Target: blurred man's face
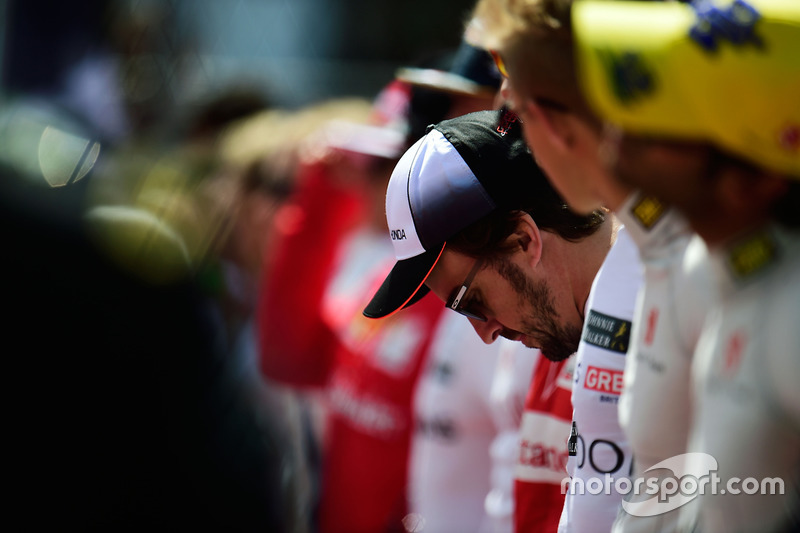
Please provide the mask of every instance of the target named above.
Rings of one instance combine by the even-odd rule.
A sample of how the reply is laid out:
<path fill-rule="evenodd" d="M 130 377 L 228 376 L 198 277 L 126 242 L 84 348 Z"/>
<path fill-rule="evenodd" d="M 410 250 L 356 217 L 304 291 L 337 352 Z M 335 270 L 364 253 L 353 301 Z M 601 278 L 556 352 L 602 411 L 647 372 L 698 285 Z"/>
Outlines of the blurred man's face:
<path fill-rule="evenodd" d="M 545 356 L 554 361 L 559 361 L 568 357 L 577 350 L 582 326 L 582 319 L 575 309 L 570 292 L 561 279 L 545 279 L 531 269 L 522 258 L 522 253 L 509 255 L 497 264 L 484 263 L 474 276 L 458 307 L 479 318 L 468 318 L 479 336 L 489 345 L 501 336 L 520 342 L 531 348 L 539 348 Z M 476 259 L 446 249 L 425 284 L 444 302 L 452 301 L 452 297 L 462 285 L 475 265 Z"/>
<path fill-rule="evenodd" d="M 603 152 L 608 171 L 616 176 L 620 181 L 655 197 L 681 211 L 698 233 L 713 240 L 724 233 L 731 222 L 729 207 L 726 203 L 736 191 L 729 190 L 725 176 L 730 175 L 729 169 L 715 157 L 716 152 L 705 144 L 691 142 L 656 139 L 622 132 L 614 127 L 605 126 L 603 136 Z"/>
<path fill-rule="evenodd" d="M 574 212 L 581 214 L 588 214 L 609 204 L 609 189 L 618 186 L 598 156 L 601 139 L 599 128 L 572 111 L 569 103 L 549 96 L 553 88 L 536 88 L 535 78 L 528 79 L 527 85 L 523 85 L 521 78 L 515 78 L 513 71 L 509 71 L 508 95 L 513 107 L 521 117 L 526 138 L 537 162 L 547 175 L 553 186 Z M 565 90 L 564 95 L 571 93 Z"/>
<path fill-rule="evenodd" d="M 604 162 L 609 173 L 613 173 L 621 182 L 650 194 L 684 211 L 689 215 L 698 215 L 704 210 L 714 209 L 714 202 L 711 185 L 711 163 L 709 150 L 706 146 L 695 143 L 660 140 L 624 133 L 614 127 L 606 126 L 603 133 L 603 144 Z"/>

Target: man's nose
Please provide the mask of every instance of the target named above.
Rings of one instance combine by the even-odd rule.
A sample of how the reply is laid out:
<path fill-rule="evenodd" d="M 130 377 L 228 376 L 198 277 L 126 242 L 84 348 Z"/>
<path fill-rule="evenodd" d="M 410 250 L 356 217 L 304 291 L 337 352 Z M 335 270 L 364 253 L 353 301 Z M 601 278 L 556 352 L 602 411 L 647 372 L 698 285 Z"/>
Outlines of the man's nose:
<path fill-rule="evenodd" d="M 477 333 L 486 344 L 492 344 L 499 336 L 503 329 L 503 325 L 495 319 L 489 318 L 485 321 L 481 321 L 470 318 L 470 322 Z"/>

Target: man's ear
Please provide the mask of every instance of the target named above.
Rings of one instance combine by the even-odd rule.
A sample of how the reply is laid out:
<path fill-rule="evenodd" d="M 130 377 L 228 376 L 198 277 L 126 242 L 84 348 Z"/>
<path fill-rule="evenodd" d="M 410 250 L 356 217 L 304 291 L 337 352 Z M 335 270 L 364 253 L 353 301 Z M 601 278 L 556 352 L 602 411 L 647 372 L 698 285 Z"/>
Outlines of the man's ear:
<path fill-rule="evenodd" d="M 527 115 L 532 119 L 540 122 L 547 138 L 551 145 L 564 152 L 569 151 L 573 144 L 573 140 L 574 136 L 568 114 L 539 104 L 534 99 L 527 98 L 524 105 Z"/>
<path fill-rule="evenodd" d="M 542 237 L 539 228 L 528 213 L 524 213 L 518 218 L 517 227 L 513 234 L 509 236 L 507 240 L 509 244 L 517 248 L 517 250 L 525 254 L 527 262 L 534 267 L 540 262 L 542 253 Z"/>

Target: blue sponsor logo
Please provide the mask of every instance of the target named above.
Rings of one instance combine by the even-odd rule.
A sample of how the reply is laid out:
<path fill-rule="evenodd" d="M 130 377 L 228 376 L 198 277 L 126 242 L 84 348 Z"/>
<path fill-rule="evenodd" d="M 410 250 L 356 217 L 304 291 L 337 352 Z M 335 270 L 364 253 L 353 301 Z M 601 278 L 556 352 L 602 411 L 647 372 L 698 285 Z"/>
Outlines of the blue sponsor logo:
<path fill-rule="evenodd" d="M 604 50 L 600 55 L 601 60 L 607 71 L 607 76 L 610 81 L 613 94 L 621 103 L 628 105 L 641 98 L 653 93 L 656 87 L 655 77 L 651 69 L 640 55 L 630 51 L 619 54 Z"/>
<path fill-rule="evenodd" d="M 755 26 L 761 16 L 758 11 L 744 0 L 737 0 L 724 7 L 719 7 L 713 4 L 711 0 L 696 0 L 692 5 L 695 11 L 697 20 L 689 32 L 689 37 L 707 51 L 712 53 L 717 51 L 721 42 L 727 41 L 736 46 L 751 44 L 758 48 L 763 48 L 763 41 L 755 32 Z"/>

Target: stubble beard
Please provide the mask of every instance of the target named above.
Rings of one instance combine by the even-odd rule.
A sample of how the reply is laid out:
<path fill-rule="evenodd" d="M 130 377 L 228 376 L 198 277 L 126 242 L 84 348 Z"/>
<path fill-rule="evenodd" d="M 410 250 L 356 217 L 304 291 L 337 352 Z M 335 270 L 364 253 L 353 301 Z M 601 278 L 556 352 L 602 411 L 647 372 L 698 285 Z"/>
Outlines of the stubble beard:
<path fill-rule="evenodd" d="M 549 286 L 543 281 L 536 281 L 528 277 L 520 267 L 509 261 L 504 261 L 498 270 L 503 277 L 507 279 L 518 294 L 520 306 L 528 311 L 529 315 L 523 320 L 521 333 L 528 337 L 521 342 L 531 348 L 538 348 L 545 357 L 551 361 L 558 362 L 563 361 L 577 351 L 581 335 L 581 328 L 571 324 L 561 324 L 555 308 L 555 301 Z"/>

